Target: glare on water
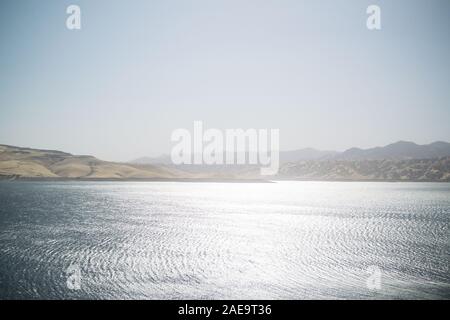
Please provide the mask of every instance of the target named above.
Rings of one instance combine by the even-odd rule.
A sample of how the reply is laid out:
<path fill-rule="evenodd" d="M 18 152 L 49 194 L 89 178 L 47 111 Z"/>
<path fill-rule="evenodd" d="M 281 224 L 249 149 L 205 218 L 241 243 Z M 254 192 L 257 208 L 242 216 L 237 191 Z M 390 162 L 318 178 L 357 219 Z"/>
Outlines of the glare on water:
<path fill-rule="evenodd" d="M 16 182 L 0 184 L 0 298 L 61 298 L 234 299 L 404 298 L 450 298 L 449 245 L 450 184 L 431 183 L 284 182 L 270 183 L 91 182 Z"/>

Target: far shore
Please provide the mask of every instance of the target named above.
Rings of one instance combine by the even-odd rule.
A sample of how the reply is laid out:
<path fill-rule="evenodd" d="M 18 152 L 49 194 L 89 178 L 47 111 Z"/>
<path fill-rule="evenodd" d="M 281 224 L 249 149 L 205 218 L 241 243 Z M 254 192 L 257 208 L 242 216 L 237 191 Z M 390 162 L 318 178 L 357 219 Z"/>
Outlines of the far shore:
<path fill-rule="evenodd" d="M 235 183 L 273 183 L 273 180 L 261 179 L 253 179 L 219 178 L 161 178 L 157 177 L 153 178 L 71 178 L 33 177 L 10 177 L 0 176 L 0 181 L 47 181 L 51 182 L 66 181 L 77 182 L 75 181 L 92 182 L 200 182 Z"/>
<path fill-rule="evenodd" d="M 449 183 L 450 181 L 434 180 L 392 180 L 372 179 L 323 179 L 301 178 L 289 178 L 277 177 L 273 179 L 227 178 L 162 178 L 158 177 L 152 178 L 69 178 L 63 177 L 59 178 L 49 177 L 34 177 L 0 176 L 0 181 L 5 181 L 12 182 L 16 181 L 27 182 L 93 182 L 173 182 L 208 183 L 274 183 L 283 181 L 314 182 L 390 182 L 394 183 L 409 182 L 421 182 L 428 183 L 432 182 L 439 183 Z"/>

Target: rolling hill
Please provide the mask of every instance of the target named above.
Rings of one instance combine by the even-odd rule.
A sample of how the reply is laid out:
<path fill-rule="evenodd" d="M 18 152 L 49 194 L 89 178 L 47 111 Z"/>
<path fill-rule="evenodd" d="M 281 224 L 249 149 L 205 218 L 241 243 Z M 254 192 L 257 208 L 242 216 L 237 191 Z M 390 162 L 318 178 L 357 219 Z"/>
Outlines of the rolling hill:
<path fill-rule="evenodd" d="M 186 165 L 176 166 L 170 163 L 168 156 L 152 159 L 141 158 L 133 163 L 121 163 L 104 161 L 88 155 L 74 155 L 65 152 L 0 145 L 0 179 L 72 179 L 95 180 L 181 180 L 186 179 L 191 181 L 214 180 L 245 180 L 245 181 L 266 179 L 279 180 L 323 180 L 334 181 L 338 180 L 361 181 L 450 181 L 450 144 L 445 142 L 437 142 L 427 145 L 418 145 L 414 143 L 401 141 L 386 146 L 368 149 L 353 148 L 341 153 L 306 149 L 280 153 L 282 158 L 278 175 L 268 177 L 259 175 L 259 165 Z M 154 164 L 145 164 L 150 161 Z"/>
<path fill-rule="evenodd" d="M 134 179 L 157 178 L 167 178 L 186 177 L 186 174 L 173 169 L 148 165 L 128 164 L 104 161 L 91 156 L 78 155 L 52 150 L 45 150 L 17 147 L 5 145 L 0 145 L 0 177 L 4 179 L 25 178 L 42 178 L 55 179 L 59 178 L 76 179 Z"/>
<path fill-rule="evenodd" d="M 313 161 L 303 161 L 282 165 L 277 178 L 281 179 L 298 180 L 355 181 L 450 181 L 450 157 L 442 157 L 444 158 L 426 159 L 392 160 L 385 159 L 383 160 L 335 160 Z"/>

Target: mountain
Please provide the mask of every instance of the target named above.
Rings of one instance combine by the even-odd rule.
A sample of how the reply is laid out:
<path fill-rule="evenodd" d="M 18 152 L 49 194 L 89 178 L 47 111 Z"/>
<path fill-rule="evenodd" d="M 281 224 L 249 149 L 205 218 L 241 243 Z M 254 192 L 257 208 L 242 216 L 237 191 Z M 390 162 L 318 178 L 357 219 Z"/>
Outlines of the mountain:
<path fill-rule="evenodd" d="M 450 143 L 438 141 L 427 145 L 419 145 L 412 142 L 401 141 L 382 147 L 378 147 L 367 149 L 352 148 L 334 156 L 333 158 L 337 160 L 379 160 L 386 159 L 395 160 L 418 159 L 430 159 L 450 156 Z"/>
<path fill-rule="evenodd" d="M 311 148 L 307 148 L 290 151 L 280 151 L 280 164 L 309 160 L 380 160 L 385 159 L 396 160 L 419 159 L 430 159 L 450 156 L 450 143 L 440 141 L 424 145 L 419 145 L 413 142 L 399 141 L 382 147 L 378 147 L 366 149 L 355 148 L 351 148 L 343 152 L 318 150 Z M 153 158 L 145 157 L 133 160 L 129 163 L 142 164 L 156 164 L 173 165 L 169 155 L 161 155 L 163 156 Z M 197 168 L 202 166 L 196 166 Z"/>
<path fill-rule="evenodd" d="M 311 148 L 306 148 L 302 149 L 288 151 L 280 151 L 280 163 L 293 162 L 303 160 L 316 160 L 329 158 L 334 156 L 339 153 L 335 151 L 324 151 Z M 130 161 L 130 163 L 139 164 L 156 164 L 173 165 L 171 160 L 170 155 L 165 154 L 158 157 L 143 157 L 136 159 Z M 248 157 L 248 153 L 246 156 Z"/>
<path fill-rule="evenodd" d="M 170 157 L 166 155 L 158 158 L 144 158 L 138 159 L 133 163 L 121 163 L 104 161 L 88 155 L 74 155 L 65 152 L 17 147 L 5 145 L 0 145 L 0 179 L 26 179 L 30 178 L 61 179 L 158 179 L 222 180 L 281 179 L 324 180 L 348 180 L 363 181 L 367 180 L 388 181 L 450 181 L 450 144 L 445 142 L 437 142 L 426 145 L 420 145 L 410 142 L 401 141 L 386 146 L 368 149 L 353 148 L 340 153 L 329 151 L 321 151 L 310 148 L 284 152 L 280 153 L 280 168 L 278 176 L 268 177 L 259 177 L 259 165 L 186 165 L 176 166 L 171 164 Z M 154 164 L 147 164 L 150 160 Z"/>
<path fill-rule="evenodd" d="M 297 150 L 289 151 L 280 151 L 280 163 L 293 162 L 303 160 L 319 160 L 328 158 L 333 157 L 339 153 L 336 151 L 324 151 L 311 148 L 306 148 Z"/>
<path fill-rule="evenodd" d="M 129 161 L 129 163 L 138 164 L 159 164 L 168 165 L 172 164 L 171 159 L 169 155 L 168 155 L 165 154 L 158 157 L 143 157 L 139 158 Z"/>
<path fill-rule="evenodd" d="M 419 145 L 412 142 L 400 141 L 385 146 L 366 149 L 352 148 L 340 153 L 323 157 L 317 160 L 303 160 L 282 164 L 279 171 L 278 178 L 284 179 L 317 180 L 353 180 L 362 181 L 366 180 L 385 181 L 450 181 L 450 143 L 444 142 L 436 142 L 426 145 Z"/>
<path fill-rule="evenodd" d="M 59 151 L 24 148 L 5 145 L 0 145 L 0 178 L 59 178 L 82 179 L 134 179 L 167 178 L 186 177 L 187 175 L 174 169 L 149 165 L 128 164 L 104 161 L 98 159 L 92 156 L 78 155 L 73 155 L 69 153 Z"/>
<path fill-rule="evenodd" d="M 392 160 L 335 160 L 313 161 L 302 161 L 295 163 L 289 163 L 281 166 L 277 178 L 281 179 L 308 180 L 321 180 L 334 181 L 338 180 L 361 181 L 443 181 L 450 182 L 450 157 L 442 157 L 444 158 L 426 159 Z"/>

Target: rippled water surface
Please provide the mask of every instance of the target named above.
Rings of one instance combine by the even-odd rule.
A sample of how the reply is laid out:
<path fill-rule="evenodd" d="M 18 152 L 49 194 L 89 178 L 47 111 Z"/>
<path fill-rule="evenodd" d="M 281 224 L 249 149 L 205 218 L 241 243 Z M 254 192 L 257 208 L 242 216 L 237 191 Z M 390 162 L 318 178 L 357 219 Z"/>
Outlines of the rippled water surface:
<path fill-rule="evenodd" d="M 235 299 L 406 298 L 450 298 L 449 246 L 450 184 L 429 183 L 283 182 L 263 184 L 251 183 L 116 182 L 0 182 L 0 298 L 33 298 L 56 299 L 60 298 L 129 299 Z M 72 270 L 80 270 L 80 289 L 75 291 L 70 282 L 77 273 Z"/>

